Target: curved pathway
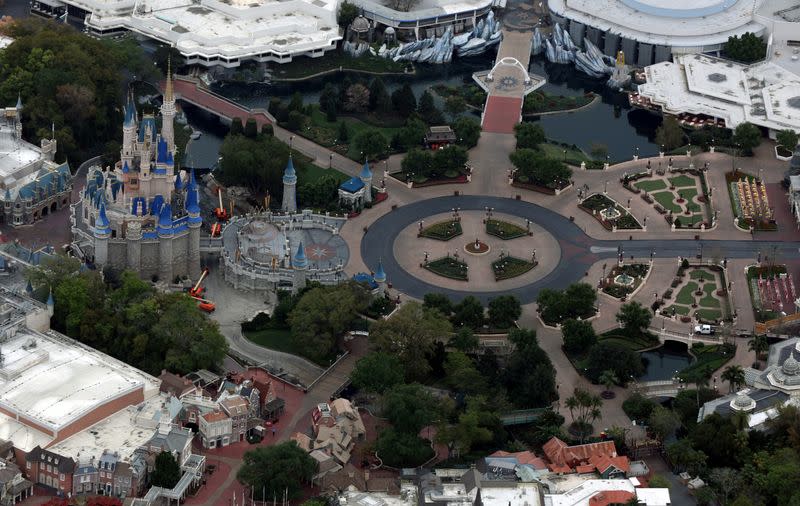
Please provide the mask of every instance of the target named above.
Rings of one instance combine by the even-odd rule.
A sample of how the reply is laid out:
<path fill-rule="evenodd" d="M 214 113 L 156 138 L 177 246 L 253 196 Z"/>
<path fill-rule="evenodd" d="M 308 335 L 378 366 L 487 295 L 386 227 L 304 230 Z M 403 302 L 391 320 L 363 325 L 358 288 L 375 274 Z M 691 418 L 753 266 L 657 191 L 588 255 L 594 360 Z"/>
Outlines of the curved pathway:
<path fill-rule="evenodd" d="M 706 248 L 722 251 L 729 259 L 752 258 L 760 252 L 774 248 L 786 259 L 798 255 L 798 243 L 737 240 L 646 239 L 642 240 L 629 240 L 622 231 L 618 240 L 595 240 L 567 218 L 547 208 L 525 201 L 497 197 L 465 195 L 422 200 L 398 208 L 377 219 L 368 229 L 361 242 L 361 255 L 366 265 L 376 265 L 381 259 L 388 278 L 396 289 L 419 300 L 427 293 L 437 291 L 458 300 L 473 294 L 485 303 L 489 298 L 502 294 L 514 294 L 525 304 L 534 302 L 540 289 L 548 287 L 563 287 L 584 277 L 594 263 L 600 259 L 616 257 L 620 247 L 626 257 L 646 258 L 653 252 L 660 258 L 694 257 Z M 445 289 L 417 278 L 401 267 L 395 256 L 395 239 L 406 227 L 436 214 L 445 213 L 457 207 L 464 211 L 482 211 L 488 206 L 498 212 L 529 219 L 545 229 L 556 238 L 561 249 L 560 259 L 556 267 L 544 277 L 525 286 L 504 290 L 468 291 Z M 398 245 L 397 249 L 413 254 L 415 243 Z"/>

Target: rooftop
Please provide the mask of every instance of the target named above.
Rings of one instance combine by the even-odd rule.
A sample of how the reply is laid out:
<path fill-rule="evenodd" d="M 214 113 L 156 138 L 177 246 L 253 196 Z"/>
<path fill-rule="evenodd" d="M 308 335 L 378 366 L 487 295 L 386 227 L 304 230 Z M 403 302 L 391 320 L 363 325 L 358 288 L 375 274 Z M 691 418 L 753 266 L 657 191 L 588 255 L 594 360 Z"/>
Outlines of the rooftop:
<path fill-rule="evenodd" d="M 0 405 L 8 412 L 26 417 L 46 431 L 55 432 L 79 419 L 97 407 L 127 393 L 141 389 L 145 399 L 157 393 L 159 385 L 157 380 L 147 374 L 97 351 L 54 333 L 43 334 L 20 327 L 14 337 L 3 344 L 4 363 L 0 373 Z M 32 434 L 24 445 L 14 444 L 18 447 L 26 446 L 37 438 Z"/>
<path fill-rule="evenodd" d="M 664 112 L 674 114 L 683 112 L 703 115 L 724 119 L 728 128 L 734 128 L 745 121 L 776 130 L 791 129 L 800 132 L 800 77 L 773 62 L 764 62 L 752 65 L 743 65 L 704 55 L 686 55 L 676 57 L 674 62 L 664 62 L 649 66 L 645 70 L 648 83 L 639 86 L 639 94 L 661 107 Z"/>

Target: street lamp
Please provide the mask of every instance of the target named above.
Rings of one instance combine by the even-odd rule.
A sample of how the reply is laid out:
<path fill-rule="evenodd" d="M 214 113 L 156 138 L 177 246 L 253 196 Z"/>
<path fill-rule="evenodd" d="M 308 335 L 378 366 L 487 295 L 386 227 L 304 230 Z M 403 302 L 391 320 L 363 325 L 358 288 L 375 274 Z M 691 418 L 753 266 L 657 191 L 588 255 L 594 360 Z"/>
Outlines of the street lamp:
<path fill-rule="evenodd" d="M 332 167 L 333 152 L 329 153 L 329 169 L 333 168 Z"/>
<path fill-rule="evenodd" d="M 567 151 L 565 148 L 563 151 L 564 159 L 565 164 L 566 162 L 566 157 Z"/>

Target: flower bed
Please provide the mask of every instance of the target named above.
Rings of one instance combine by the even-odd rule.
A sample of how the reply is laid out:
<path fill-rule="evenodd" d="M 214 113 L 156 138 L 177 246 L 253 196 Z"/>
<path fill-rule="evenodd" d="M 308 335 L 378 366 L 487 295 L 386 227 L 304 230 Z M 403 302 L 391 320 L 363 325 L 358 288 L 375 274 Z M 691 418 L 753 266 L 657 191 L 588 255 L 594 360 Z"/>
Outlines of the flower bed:
<path fill-rule="evenodd" d="M 495 280 L 499 281 L 516 277 L 521 275 L 533 269 L 538 263 L 534 263 L 514 257 L 509 256 L 505 256 L 492 263 L 492 269 L 495 276 Z"/>
<path fill-rule="evenodd" d="M 634 230 L 642 228 L 641 224 L 623 207 L 608 197 L 602 194 L 595 194 L 588 197 L 581 202 L 578 207 L 590 214 L 596 219 L 608 230 L 612 230 L 615 226 L 621 230 Z M 612 219 L 605 219 L 600 212 L 611 207 L 612 207 L 621 213 L 619 217 Z"/>
<path fill-rule="evenodd" d="M 424 237 L 443 241 L 447 241 L 463 233 L 460 222 L 456 221 L 444 221 L 425 227 L 419 232 L 418 237 Z"/>
<path fill-rule="evenodd" d="M 650 268 L 649 264 L 635 263 L 637 264 L 626 264 L 622 266 L 614 266 L 605 279 L 603 283 L 603 292 L 613 297 L 620 299 L 625 298 L 639 287 L 647 274 Z M 622 275 L 626 275 L 632 277 L 634 281 L 632 285 L 628 286 L 619 285 L 614 281 L 616 277 Z"/>
<path fill-rule="evenodd" d="M 501 220 L 490 219 L 485 221 L 486 227 L 486 232 L 491 235 L 498 237 L 504 240 L 508 240 L 516 238 L 523 237 L 528 235 L 528 231 L 520 226 Z"/>
<path fill-rule="evenodd" d="M 427 263 L 422 267 L 438 275 L 452 279 L 466 281 L 468 280 L 467 267 L 466 263 L 453 257 L 443 257 Z"/>

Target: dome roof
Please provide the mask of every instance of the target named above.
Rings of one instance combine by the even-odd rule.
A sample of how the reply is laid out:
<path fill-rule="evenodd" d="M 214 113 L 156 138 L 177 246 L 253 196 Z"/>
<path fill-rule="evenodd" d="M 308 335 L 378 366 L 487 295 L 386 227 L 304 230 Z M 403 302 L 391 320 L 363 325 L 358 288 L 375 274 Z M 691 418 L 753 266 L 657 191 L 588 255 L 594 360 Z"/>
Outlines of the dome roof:
<path fill-rule="evenodd" d="M 754 400 L 744 393 L 739 393 L 731 403 L 731 408 L 738 411 L 748 411 L 754 409 L 756 404 Z"/>
<path fill-rule="evenodd" d="M 800 364 L 791 354 L 785 361 L 782 366 L 782 372 L 788 376 L 793 376 L 797 374 L 800 369 Z"/>
<path fill-rule="evenodd" d="M 358 32 L 367 32 L 370 27 L 369 21 L 363 16 L 359 16 L 353 20 L 350 26 L 353 31 Z"/>
<path fill-rule="evenodd" d="M 395 33 L 395 29 L 392 27 L 390 26 L 386 28 L 384 32 L 385 35 L 394 35 Z"/>

